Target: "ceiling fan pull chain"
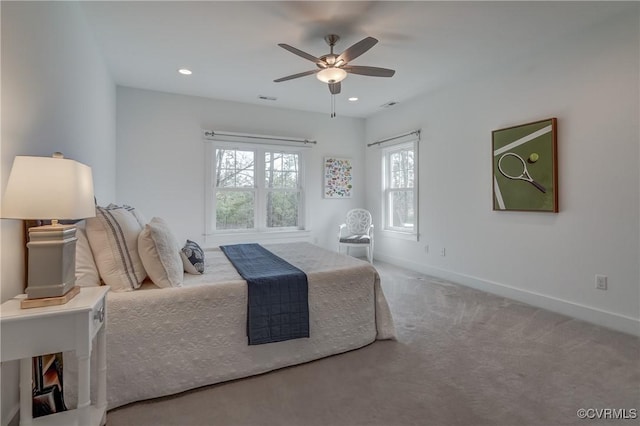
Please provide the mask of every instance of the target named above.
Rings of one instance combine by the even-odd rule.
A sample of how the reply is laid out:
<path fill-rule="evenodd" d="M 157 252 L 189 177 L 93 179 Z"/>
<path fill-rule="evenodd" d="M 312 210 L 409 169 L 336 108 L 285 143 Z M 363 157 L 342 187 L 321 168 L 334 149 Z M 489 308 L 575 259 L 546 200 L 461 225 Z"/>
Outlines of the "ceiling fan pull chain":
<path fill-rule="evenodd" d="M 331 94 L 331 118 L 335 118 L 336 117 L 335 108 L 335 95 L 333 94 Z"/>

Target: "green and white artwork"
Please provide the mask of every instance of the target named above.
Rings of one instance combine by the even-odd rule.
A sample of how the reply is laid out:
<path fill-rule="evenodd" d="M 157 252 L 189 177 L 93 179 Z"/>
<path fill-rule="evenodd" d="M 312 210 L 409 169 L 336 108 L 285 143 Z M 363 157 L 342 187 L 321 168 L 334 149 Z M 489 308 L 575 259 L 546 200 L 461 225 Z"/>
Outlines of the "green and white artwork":
<path fill-rule="evenodd" d="M 551 212 L 558 212 L 557 163 L 556 132 L 556 117 L 545 120 L 493 131 L 492 136 L 493 184 L 493 209 L 498 211 L 503 210 Z"/>

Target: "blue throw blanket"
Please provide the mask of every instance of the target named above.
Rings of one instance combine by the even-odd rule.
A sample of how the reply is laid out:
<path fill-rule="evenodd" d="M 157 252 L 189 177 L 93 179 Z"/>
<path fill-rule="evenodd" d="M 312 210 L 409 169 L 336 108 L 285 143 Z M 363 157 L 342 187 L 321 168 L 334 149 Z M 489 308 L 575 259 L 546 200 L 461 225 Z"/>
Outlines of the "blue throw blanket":
<path fill-rule="evenodd" d="M 305 337 L 309 337 L 308 281 L 305 273 L 264 248 L 258 244 L 239 244 L 233 245 L 219 246 L 241 276 L 248 282 L 247 334 L 250 345 L 254 345 L 281 341 Z"/>

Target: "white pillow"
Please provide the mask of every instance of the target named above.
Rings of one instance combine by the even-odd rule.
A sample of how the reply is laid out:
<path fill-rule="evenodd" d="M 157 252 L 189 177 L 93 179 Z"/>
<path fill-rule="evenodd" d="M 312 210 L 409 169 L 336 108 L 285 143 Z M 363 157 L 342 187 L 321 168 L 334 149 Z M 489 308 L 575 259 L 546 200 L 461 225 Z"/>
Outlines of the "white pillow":
<path fill-rule="evenodd" d="M 77 239 L 76 244 L 76 265 L 75 272 L 76 280 L 75 284 L 84 287 L 100 285 L 100 278 L 89 243 L 86 233 L 86 224 L 85 220 L 75 223 L 76 229 L 76 235 Z"/>
<path fill-rule="evenodd" d="M 106 285 L 110 286 L 112 291 L 131 291 L 140 287 L 140 283 L 145 279 L 146 273 L 138 252 L 138 236 L 143 229 L 132 212 L 122 207 L 111 206 L 106 208 L 96 206 L 96 217 L 86 219 L 86 232 L 100 276 Z"/>
<path fill-rule="evenodd" d="M 158 287 L 165 288 L 182 286 L 184 275 L 183 265 L 180 253 L 181 250 L 166 221 L 155 216 L 145 227 L 138 237 L 138 251 L 146 271 L 151 279 Z"/>

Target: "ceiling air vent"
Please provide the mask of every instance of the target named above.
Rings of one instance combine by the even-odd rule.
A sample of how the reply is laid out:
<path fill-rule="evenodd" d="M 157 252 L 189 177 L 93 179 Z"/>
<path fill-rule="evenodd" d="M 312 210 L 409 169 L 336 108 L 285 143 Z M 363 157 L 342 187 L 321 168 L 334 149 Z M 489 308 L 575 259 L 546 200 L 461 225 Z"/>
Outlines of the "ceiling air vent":
<path fill-rule="evenodd" d="M 391 101 L 386 103 L 382 105 L 381 104 L 381 108 L 387 108 L 392 107 L 398 104 L 400 102 L 395 101 Z"/>
<path fill-rule="evenodd" d="M 275 97 L 270 96 L 258 95 L 258 98 L 262 100 L 275 101 L 278 99 Z"/>

